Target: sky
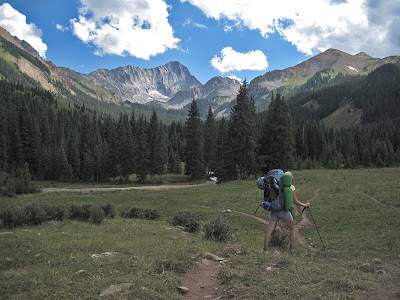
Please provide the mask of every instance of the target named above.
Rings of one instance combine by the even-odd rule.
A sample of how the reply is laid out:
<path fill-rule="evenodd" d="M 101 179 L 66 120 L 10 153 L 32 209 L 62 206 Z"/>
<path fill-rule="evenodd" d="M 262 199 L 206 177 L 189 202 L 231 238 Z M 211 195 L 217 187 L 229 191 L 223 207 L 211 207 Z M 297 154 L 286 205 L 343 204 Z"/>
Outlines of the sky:
<path fill-rule="evenodd" d="M 128 65 L 146 68 L 154 68 L 172 61 L 179 61 L 203 84 L 214 76 L 228 76 L 248 81 L 269 71 L 293 66 L 329 48 L 335 48 L 354 55 L 361 52 L 380 58 L 400 54 L 400 0 L 191 0 L 14 0 L 0 1 L 0 25 L 18 38 L 26 41 L 37 50 L 42 57 L 60 67 L 66 67 L 84 74 L 100 69 L 112 69 Z"/>

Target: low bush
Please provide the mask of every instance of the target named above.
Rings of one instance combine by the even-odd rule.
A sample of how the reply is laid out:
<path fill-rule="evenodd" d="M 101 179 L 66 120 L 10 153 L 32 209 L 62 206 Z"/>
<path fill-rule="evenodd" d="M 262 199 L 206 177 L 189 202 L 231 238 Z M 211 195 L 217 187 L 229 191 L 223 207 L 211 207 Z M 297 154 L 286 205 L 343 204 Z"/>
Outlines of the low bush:
<path fill-rule="evenodd" d="M 65 206 L 59 205 L 47 205 L 43 207 L 45 211 L 49 220 L 63 221 L 64 220 L 67 218 L 67 209 Z"/>
<path fill-rule="evenodd" d="M 275 229 L 272 233 L 269 245 L 273 247 L 276 247 L 284 249 L 287 248 L 288 244 L 288 232 L 281 230 Z"/>
<path fill-rule="evenodd" d="M 99 224 L 102 222 L 106 215 L 103 208 L 90 204 L 85 204 L 81 205 L 71 205 L 69 208 L 69 219 L 83 221 L 89 221 L 95 224 Z"/>
<path fill-rule="evenodd" d="M 170 221 L 172 225 L 176 226 L 180 226 L 184 227 L 184 230 L 191 233 L 198 232 L 200 229 L 199 217 L 196 215 L 190 212 L 186 211 L 181 211 L 183 212 L 178 212 Z"/>
<path fill-rule="evenodd" d="M 100 224 L 103 220 L 105 217 L 105 213 L 103 209 L 98 206 L 91 206 L 88 208 L 89 218 L 90 222 L 91 222 L 94 224 Z"/>
<path fill-rule="evenodd" d="M 158 211 L 150 209 L 145 209 L 133 207 L 133 208 L 126 210 L 121 212 L 121 216 L 124 218 L 137 219 L 135 218 L 141 219 L 154 220 L 158 220 L 160 217 Z"/>
<path fill-rule="evenodd" d="M 158 212 L 158 211 L 151 209 L 145 209 L 143 213 L 144 219 L 151 220 L 158 220 L 160 217 L 159 213 Z"/>
<path fill-rule="evenodd" d="M 105 216 L 108 217 L 115 218 L 116 214 L 116 210 L 115 206 L 109 203 L 102 205 L 101 208 L 104 212 Z"/>
<path fill-rule="evenodd" d="M 141 218 L 142 213 L 142 209 L 140 209 L 135 207 L 121 212 L 121 216 L 124 218 L 128 218 L 132 219 L 137 218 Z"/>
<path fill-rule="evenodd" d="M 57 221 L 62 221 L 68 218 L 74 220 L 85 221 L 89 221 L 95 224 L 100 224 L 106 216 L 115 217 L 115 207 L 108 204 L 106 208 L 89 204 L 79 205 L 72 205 L 68 207 L 61 205 L 45 204 L 43 205 L 33 204 L 22 206 L 12 206 L 3 208 L 0 212 L 0 216 L 2 227 L 12 228 L 25 225 L 39 225 L 46 221 L 56 220 Z"/>
<path fill-rule="evenodd" d="M 5 208 L 1 211 L 0 216 L 1 217 L 3 221 L 3 225 L 6 227 L 12 228 L 16 227 L 21 226 L 28 223 L 25 211 L 20 207 L 7 207 L 9 208 Z"/>
<path fill-rule="evenodd" d="M 82 221 L 86 221 L 88 220 L 90 216 L 89 209 L 92 205 L 88 204 L 80 205 L 74 205 L 74 204 L 69 207 L 69 219 Z"/>
<path fill-rule="evenodd" d="M 22 215 L 23 214 L 25 214 L 26 224 L 29 225 L 39 225 L 48 220 L 48 217 L 45 210 L 44 211 L 44 207 L 39 206 L 36 204 L 32 204 L 24 207 Z"/>
<path fill-rule="evenodd" d="M 233 230 L 232 230 L 231 226 L 226 219 L 219 215 L 216 215 L 218 216 L 212 218 L 209 223 L 204 226 L 205 233 L 205 237 L 209 239 L 220 241 L 222 242 L 231 239 L 232 237 Z"/>

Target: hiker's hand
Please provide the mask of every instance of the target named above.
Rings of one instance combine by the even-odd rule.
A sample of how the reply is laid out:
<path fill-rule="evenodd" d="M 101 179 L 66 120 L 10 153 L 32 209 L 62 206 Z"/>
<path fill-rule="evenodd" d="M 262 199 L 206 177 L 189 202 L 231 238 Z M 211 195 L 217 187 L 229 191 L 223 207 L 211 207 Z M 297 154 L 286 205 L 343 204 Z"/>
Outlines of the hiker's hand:
<path fill-rule="evenodd" d="M 310 202 L 306 202 L 308 203 L 304 203 L 304 207 L 309 207 L 310 206 Z"/>

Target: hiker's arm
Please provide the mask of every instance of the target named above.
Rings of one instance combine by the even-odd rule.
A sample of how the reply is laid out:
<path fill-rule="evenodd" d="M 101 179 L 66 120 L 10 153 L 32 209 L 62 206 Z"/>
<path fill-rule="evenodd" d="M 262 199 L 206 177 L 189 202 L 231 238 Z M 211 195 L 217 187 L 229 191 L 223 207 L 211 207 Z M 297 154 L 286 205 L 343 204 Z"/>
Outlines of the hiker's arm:
<path fill-rule="evenodd" d="M 294 204 L 298 206 L 305 207 L 309 207 L 310 205 L 310 203 L 309 202 L 305 203 L 303 203 L 299 201 L 298 200 L 296 194 L 296 193 L 294 190 L 293 193 Z"/>

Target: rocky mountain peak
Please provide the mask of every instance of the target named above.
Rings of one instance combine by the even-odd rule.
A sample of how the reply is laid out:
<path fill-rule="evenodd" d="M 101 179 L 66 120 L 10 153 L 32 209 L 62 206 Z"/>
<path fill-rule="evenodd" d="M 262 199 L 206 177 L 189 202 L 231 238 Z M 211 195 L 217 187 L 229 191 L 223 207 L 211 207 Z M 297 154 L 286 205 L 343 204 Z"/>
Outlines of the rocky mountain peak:
<path fill-rule="evenodd" d="M 85 77 L 96 85 L 112 91 L 122 99 L 133 102 L 146 103 L 155 100 L 165 102 L 175 95 L 178 91 L 200 86 L 201 84 L 189 71 L 186 67 L 176 61 L 173 61 L 161 66 L 149 69 L 131 66 L 122 67 L 111 70 L 103 69 L 92 72 Z"/>
<path fill-rule="evenodd" d="M 364 52 L 360 52 L 358 53 L 354 56 L 365 58 L 372 58 L 372 57 Z"/>

